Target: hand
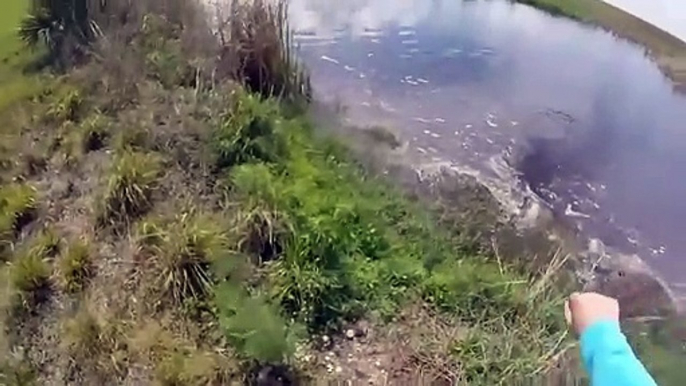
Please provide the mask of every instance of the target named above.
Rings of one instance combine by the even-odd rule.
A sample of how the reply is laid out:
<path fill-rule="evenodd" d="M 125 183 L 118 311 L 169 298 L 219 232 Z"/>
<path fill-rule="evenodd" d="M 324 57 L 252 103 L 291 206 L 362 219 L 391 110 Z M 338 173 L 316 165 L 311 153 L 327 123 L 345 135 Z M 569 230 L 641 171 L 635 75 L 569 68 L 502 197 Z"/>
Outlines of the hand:
<path fill-rule="evenodd" d="M 599 321 L 619 321 L 620 310 L 617 300 L 595 293 L 573 293 L 565 305 L 565 317 L 576 333 L 580 335 L 589 327 L 593 324 Z"/>

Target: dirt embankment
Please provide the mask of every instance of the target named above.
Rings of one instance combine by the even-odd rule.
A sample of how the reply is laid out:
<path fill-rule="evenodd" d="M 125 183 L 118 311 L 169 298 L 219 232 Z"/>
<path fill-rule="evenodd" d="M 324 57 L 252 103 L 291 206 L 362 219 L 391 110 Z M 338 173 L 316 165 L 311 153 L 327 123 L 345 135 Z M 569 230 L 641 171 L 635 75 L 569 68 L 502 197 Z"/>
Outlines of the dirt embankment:
<path fill-rule="evenodd" d="M 631 41 L 645 48 L 647 53 L 656 63 L 667 77 L 673 81 L 675 89 L 681 92 L 686 92 L 686 42 L 651 24 L 614 6 L 599 0 L 514 0 L 517 2 L 529 5 L 543 10 L 553 15 L 567 17 L 604 28 L 617 36 Z"/>

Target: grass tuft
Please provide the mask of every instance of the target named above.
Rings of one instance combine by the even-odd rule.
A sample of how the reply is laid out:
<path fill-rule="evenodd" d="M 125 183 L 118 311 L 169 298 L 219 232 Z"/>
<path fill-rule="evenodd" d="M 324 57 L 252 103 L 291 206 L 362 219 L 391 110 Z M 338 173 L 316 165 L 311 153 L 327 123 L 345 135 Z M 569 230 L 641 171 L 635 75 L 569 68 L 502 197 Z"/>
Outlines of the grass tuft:
<path fill-rule="evenodd" d="M 155 155 L 130 151 L 125 151 L 117 156 L 107 178 L 107 183 L 103 207 L 100 211 L 100 222 L 126 222 L 145 213 L 152 206 L 151 197 L 161 171 L 161 163 L 159 158 Z"/>
<path fill-rule="evenodd" d="M 34 214 L 36 207 L 36 192 L 34 188 L 26 184 L 13 183 L 0 188 L 0 252 L 8 247 L 13 240 L 15 235 L 27 224 L 33 220 Z"/>
<path fill-rule="evenodd" d="M 230 12 L 228 16 L 227 30 L 220 30 L 220 39 L 224 47 L 220 59 L 225 67 L 234 70 L 233 77 L 245 83 L 248 89 L 265 97 L 276 97 L 290 100 L 311 99 L 312 93 L 309 77 L 296 58 L 292 48 L 291 34 L 287 20 L 287 5 L 285 1 L 270 2 L 262 0 L 234 1 L 230 2 Z"/>
<path fill-rule="evenodd" d="M 144 322 L 132 333 L 128 342 L 129 350 L 137 357 L 154 367 L 155 379 L 158 385 L 198 385 L 221 384 L 232 384 L 231 380 L 236 371 L 230 357 L 221 353 L 208 351 L 202 348 L 194 347 L 188 342 L 172 334 L 167 326 L 163 326 L 159 321 L 149 320 Z"/>
<path fill-rule="evenodd" d="M 65 133 L 66 137 L 67 157 L 77 160 L 86 153 L 98 150 L 105 146 L 106 141 L 109 135 L 109 123 L 106 117 L 99 113 L 95 113 L 87 118 L 78 125 L 68 125 L 64 126 L 69 132 Z"/>
<path fill-rule="evenodd" d="M 30 248 L 17 256 L 12 263 L 10 277 L 11 282 L 22 304 L 25 308 L 30 309 L 46 300 L 50 290 L 51 285 L 50 280 L 51 269 L 46 259 L 44 247 L 39 246 Z"/>
<path fill-rule="evenodd" d="M 47 258 L 52 258 L 56 256 L 60 251 L 62 244 L 62 240 L 53 228 L 47 228 L 42 230 L 33 243 L 33 248 L 38 251 Z"/>
<path fill-rule="evenodd" d="M 253 257 L 255 263 L 259 265 L 275 260 L 281 255 L 292 234 L 293 229 L 287 217 L 278 211 L 258 207 L 254 209 L 239 213 L 236 217 L 237 226 L 232 232 L 237 239 L 237 249 Z"/>
<path fill-rule="evenodd" d="M 58 263 L 58 270 L 60 282 L 63 289 L 68 292 L 73 293 L 83 290 L 86 285 L 88 280 L 94 273 L 92 253 L 90 244 L 84 240 L 77 240 L 68 245 L 60 257 Z"/>
<path fill-rule="evenodd" d="M 91 372 L 108 377 L 116 376 L 125 372 L 128 355 L 126 343 L 124 326 L 116 320 L 107 321 L 83 303 L 80 308 L 74 316 L 64 321 L 62 327 L 61 344 L 72 360 L 71 363 L 86 373 Z"/>
<path fill-rule="evenodd" d="M 216 353 L 202 350 L 195 349 L 182 352 L 173 352 L 164 357 L 156 366 L 155 371 L 156 382 L 161 386 L 194 385 L 229 384 L 233 377 L 234 370 L 231 366 L 227 366 L 226 359 Z"/>
<path fill-rule="evenodd" d="M 155 283 L 154 288 L 159 293 L 176 304 L 180 304 L 187 298 L 203 299 L 211 292 L 212 285 L 210 265 L 221 258 L 227 258 L 227 245 L 225 235 L 215 218 L 191 213 L 185 213 L 176 217 L 171 223 L 161 224 L 145 221 L 139 225 L 139 244 L 141 251 L 148 259 Z"/>
<path fill-rule="evenodd" d="M 67 121 L 75 122 L 78 118 L 79 112 L 82 107 L 84 100 L 79 90 L 73 89 L 67 91 L 51 104 L 46 113 L 46 118 L 50 121 L 60 123 Z"/>

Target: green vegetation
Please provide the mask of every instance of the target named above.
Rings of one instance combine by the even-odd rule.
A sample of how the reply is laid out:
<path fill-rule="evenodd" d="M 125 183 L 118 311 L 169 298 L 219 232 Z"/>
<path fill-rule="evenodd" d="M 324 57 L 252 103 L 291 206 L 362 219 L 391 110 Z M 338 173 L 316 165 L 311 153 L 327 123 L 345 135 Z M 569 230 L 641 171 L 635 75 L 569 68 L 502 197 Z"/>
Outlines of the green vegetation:
<path fill-rule="evenodd" d="M 211 264 L 223 258 L 230 258 L 226 252 L 228 248 L 223 231 L 216 219 L 208 216 L 201 217 L 192 213 L 184 213 L 167 224 L 159 224 L 144 221 L 139 225 L 140 229 L 139 241 L 141 253 L 149 259 L 150 268 L 157 279 L 154 288 L 164 296 L 179 304 L 188 297 L 199 299 L 205 298 L 211 291 L 212 283 L 209 270 Z"/>
<path fill-rule="evenodd" d="M 399 362 L 393 370 L 401 383 L 416 384 L 427 375 L 437 382 L 468 384 L 536 383 L 550 380 L 556 367 L 568 364 L 571 343 L 560 312 L 563 292 L 558 288 L 564 257 L 553 256 L 544 272 L 529 272 L 522 262 L 500 259 L 491 251 L 468 242 L 459 216 L 428 211 L 421 201 L 411 200 L 386 181 L 368 173 L 341 145 L 317 135 L 301 110 L 310 97 L 309 81 L 290 51 L 284 8 L 257 1 L 234 4 L 216 37 L 206 23 L 205 12 L 186 2 L 139 1 L 134 7 L 126 0 L 113 0 L 85 15 L 55 13 L 49 17 L 66 28 L 49 32 L 58 37 L 83 30 L 83 19 L 107 37 L 107 45 L 91 45 L 94 61 L 80 55 L 95 36 L 87 36 L 52 65 L 67 73 L 35 98 L 17 100 L 14 111 L 0 110 L 0 116 L 19 112 L 1 131 L 20 152 L 29 147 L 44 162 L 31 173 L 8 167 L 0 192 L 3 252 L 10 264 L 0 267 L 0 278 L 9 277 L 10 288 L 0 296 L 1 312 L 0 381 L 20 383 L 35 377 L 46 383 L 198 385 L 249 383 L 281 385 L 323 380 L 343 383 L 345 376 L 328 370 L 321 357 L 346 338 L 348 326 L 363 322 L 378 330 L 398 331 L 400 336 L 378 334 L 366 344 Z M 391 133 L 379 128 L 370 135 L 392 145 L 397 142 Z M 52 43 L 31 37 L 24 31 L 26 40 L 52 52 Z M 577 366 L 563 368 L 567 379 L 576 378 Z M 76 58 L 82 64 L 76 68 L 63 67 Z M 19 359 L 10 355 L 21 347 Z"/>
<path fill-rule="evenodd" d="M 129 151 L 125 151 L 113 161 L 111 169 L 108 174 L 106 189 L 104 196 L 104 207 L 101 211 L 101 221 L 125 221 L 130 217 L 137 217 L 149 210 L 152 191 L 161 171 L 160 159 L 156 155 Z"/>
<path fill-rule="evenodd" d="M 28 0 L 8 0 L 3 3 L 3 11 L 0 17 L 0 109 L 4 108 L 15 101 L 30 95 L 39 89 L 40 81 L 24 74 L 24 68 L 34 59 L 35 53 L 22 49 L 22 44 L 16 33 L 19 24 L 28 9 Z"/>
<path fill-rule="evenodd" d="M 83 240 L 77 240 L 68 245 L 59 259 L 58 266 L 59 274 L 62 287 L 68 292 L 77 292 L 82 291 L 88 280 L 93 274 L 92 252 L 89 243 Z"/>
<path fill-rule="evenodd" d="M 88 304 L 84 304 L 74 315 L 66 318 L 60 327 L 61 347 L 71 362 L 80 367 L 83 372 L 98 380 L 108 379 L 113 375 L 125 371 L 127 353 L 125 344 L 124 327 L 118 320 L 107 320 L 90 308 Z"/>
<path fill-rule="evenodd" d="M 26 250 L 19 253 L 12 262 L 10 279 L 19 299 L 24 307 L 30 308 L 45 301 L 50 289 L 50 279 L 51 271 L 50 266 L 47 261 L 47 251 L 43 245 L 37 244 L 30 247 Z"/>
<path fill-rule="evenodd" d="M 14 183 L 0 187 L 0 257 L 3 257 L 4 251 L 10 248 L 16 235 L 27 222 L 31 221 L 36 207 L 35 196 L 35 191 L 31 186 L 24 184 L 18 184 Z"/>
<path fill-rule="evenodd" d="M 69 63 L 76 62 L 85 54 L 84 50 L 87 46 L 98 34 L 97 24 L 93 23 L 87 10 L 88 2 L 83 0 L 32 0 L 29 14 L 24 16 L 17 33 L 21 39 L 28 47 L 35 48 L 40 44 L 41 48 L 47 49 L 48 58 L 49 62 L 58 65 L 62 68 Z"/>
<path fill-rule="evenodd" d="M 554 15 L 561 15 L 575 19 L 585 21 L 595 21 L 593 12 L 597 9 L 597 4 L 601 1 L 597 0 L 517 0 L 516 2 L 527 4 L 546 11 Z"/>
<path fill-rule="evenodd" d="M 553 15 L 566 17 L 601 27 L 620 37 L 627 39 L 644 47 L 652 56 L 660 68 L 674 83 L 677 90 L 686 90 L 686 42 L 681 40 L 645 21 L 601 0 L 509 0 L 514 2 L 526 4 L 540 9 Z"/>

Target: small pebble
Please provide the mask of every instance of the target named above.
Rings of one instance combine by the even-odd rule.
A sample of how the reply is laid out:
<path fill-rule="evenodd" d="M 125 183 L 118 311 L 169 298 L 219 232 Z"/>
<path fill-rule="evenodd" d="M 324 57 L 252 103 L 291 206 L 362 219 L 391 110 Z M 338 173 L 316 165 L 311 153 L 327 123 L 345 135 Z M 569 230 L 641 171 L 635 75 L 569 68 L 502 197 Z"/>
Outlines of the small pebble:
<path fill-rule="evenodd" d="M 355 338 L 356 334 L 354 330 L 352 329 L 348 329 L 345 333 L 346 337 L 351 340 Z"/>

